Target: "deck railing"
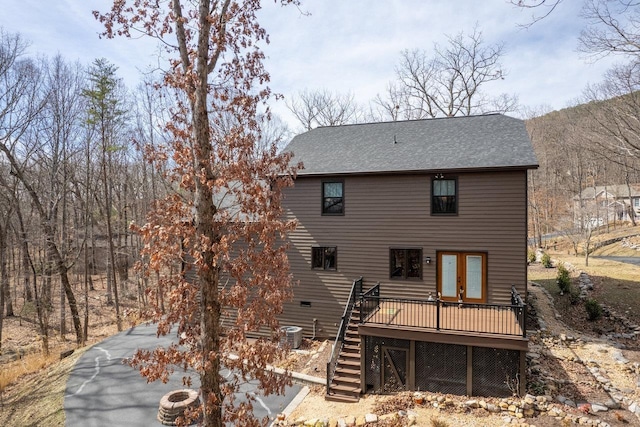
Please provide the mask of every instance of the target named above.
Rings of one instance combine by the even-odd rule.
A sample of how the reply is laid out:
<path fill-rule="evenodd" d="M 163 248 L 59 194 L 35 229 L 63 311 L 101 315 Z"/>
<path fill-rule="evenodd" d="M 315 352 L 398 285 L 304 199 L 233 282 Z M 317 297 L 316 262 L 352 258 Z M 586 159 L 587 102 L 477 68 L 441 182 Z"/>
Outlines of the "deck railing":
<path fill-rule="evenodd" d="M 380 287 L 379 281 L 377 284 L 361 295 L 360 314 L 360 323 L 362 323 L 373 313 L 378 309 L 379 305 Z"/>
<path fill-rule="evenodd" d="M 446 302 L 439 299 L 413 299 L 380 297 L 379 285 L 375 292 L 362 294 L 361 307 L 361 323 L 369 323 L 447 331 L 465 332 L 493 334 L 526 337 L 526 308 L 514 286 L 512 290 L 512 304 L 495 304 L 456 302 Z"/>
<path fill-rule="evenodd" d="M 518 320 L 520 326 L 522 330 L 522 336 L 526 337 L 527 306 L 527 305 L 518 292 L 514 285 L 512 285 L 511 292 L 511 302 L 514 312 L 514 314 Z"/>
<path fill-rule="evenodd" d="M 330 360 L 327 362 L 326 377 L 326 391 L 328 395 L 330 392 L 330 385 L 333 379 L 339 355 L 343 345 L 345 333 L 354 307 L 359 300 L 362 293 L 363 277 L 361 277 L 353 282 L 348 301 L 345 308 L 337 334 L 333 346 Z"/>

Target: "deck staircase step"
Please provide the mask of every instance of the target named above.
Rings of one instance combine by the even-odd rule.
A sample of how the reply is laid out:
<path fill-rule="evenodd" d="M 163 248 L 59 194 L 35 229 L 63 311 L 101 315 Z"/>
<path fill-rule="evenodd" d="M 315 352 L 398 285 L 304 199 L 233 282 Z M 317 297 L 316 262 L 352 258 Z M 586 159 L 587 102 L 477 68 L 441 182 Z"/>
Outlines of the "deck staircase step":
<path fill-rule="evenodd" d="M 325 400 L 330 401 L 349 403 L 356 403 L 359 401 L 359 397 L 355 397 L 350 395 L 336 394 L 325 394 Z"/>
<path fill-rule="evenodd" d="M 343 350 L 346 354 L 347 353 L 357 352 L 359 356 L 360 351 L 360 349 L 359 345 L 345 344 L 343 346 Z"/>
<path fill-rule="evenodd" d="M 334 392 L 341 392 L 341 394 L 345 394 L 349 395 L 358 396 L 362 390 L 358 387 L 352 386 L 353 385 L 332 384 L 330 389 Z"/>
<path fill-rule="evenodd" d="M 335 375 L 333 379 L 333 383 L 331 384 L 340 385 L 348 385 L 352 386 L 356 388 L 359 388 L 360 384 L 360 380 L 359 375 L 356 377 L 350 376 Z"/>
<path fill-rule="evenodd" d="M 346 367 L 337 367 L 335 371 L 335 375 L 343 375 L 341 376 L 349 375 L 360 376 L 360 369 L 354 369 Z"/>
<path fill-rule="evenodd" d="M 340 358 L 338 361 L 338 366 L 343 367 L 351 367 L 357 369 L 361 368 L 360 367 L 360 361 L 359 359 L 351 358 L 353 359 Z"/>

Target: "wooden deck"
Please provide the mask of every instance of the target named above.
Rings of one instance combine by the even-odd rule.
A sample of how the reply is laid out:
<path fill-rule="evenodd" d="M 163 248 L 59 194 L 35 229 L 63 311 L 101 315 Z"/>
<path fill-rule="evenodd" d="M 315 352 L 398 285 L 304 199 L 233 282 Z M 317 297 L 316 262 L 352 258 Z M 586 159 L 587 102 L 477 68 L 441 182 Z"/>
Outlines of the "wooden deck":
<path fill-rule="evenodd" d="M 379 305 L 365 320 L 364 325 L 374 324 L 395 327 L 403 327 L 420 328 L 438 331 L 449 331 L 517 337 L 524 337 L 523 330 L 513 309 L 509 306 L 478 304 L 441 303 L 419 301 L 413 302 L 409 301 L 381 300 Z"/>

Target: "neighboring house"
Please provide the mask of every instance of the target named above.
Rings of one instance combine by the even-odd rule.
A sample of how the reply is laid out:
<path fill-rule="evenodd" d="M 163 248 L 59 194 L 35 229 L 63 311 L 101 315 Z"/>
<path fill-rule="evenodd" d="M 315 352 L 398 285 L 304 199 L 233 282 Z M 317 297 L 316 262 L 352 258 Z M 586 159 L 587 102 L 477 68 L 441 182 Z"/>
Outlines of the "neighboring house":
<path fill-rule="evenodd" d="M 573 197 L 575 218 L 576 224 L 580 224 L 581 219 L 586 225 L 597 226 L 601 226 L 608 222 L 621 221 L 630 221 L 633 214 L 635 218 L 640 217 L 640 183 L 628 185 L 624 184 L 616 184 L 604 186 L 588 187 L 584 189 L 581 193 Z"/>
<path fill-rule="evenodd" d="M 328 366 L 328 398 L 350 400 L 365 392 L 384 392 L 408 389 L 475 395 L 510 395 L 512 391 L 525 391 L 525 357 L 528 345 L 525 327 L 526 310 L 522 302 L 527 295 L 527 171 L 538 165 L 523 121 L 498 114 L 490 115 L 322 127 L 296 136 L 286 148 L 294 153 L 294 162 L 303 161 L 305 168 L 299 172 L 293 188 L 286 190 L 284 204 L 287 215 L 300 223 L 291 235 L 289 256 L 293 278 L 300 282 L 294 289 L 294 301 L 286 305 L 280 324 L 301 326 L 306 336 L 322 337 L 337 336 L 335 351 Z"/>

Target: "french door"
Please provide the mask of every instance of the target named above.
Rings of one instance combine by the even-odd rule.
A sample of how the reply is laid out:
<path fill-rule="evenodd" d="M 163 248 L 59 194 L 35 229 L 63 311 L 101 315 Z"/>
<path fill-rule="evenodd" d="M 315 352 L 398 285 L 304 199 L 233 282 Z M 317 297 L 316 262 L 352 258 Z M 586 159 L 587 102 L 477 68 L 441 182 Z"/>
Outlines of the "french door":
<path fill-rule="evenodd" d="M 444 251 L 438 253 L 437 269 L 438 273 L 437 281 L 438 291 L 442 300 L 449 301 L 459 301 L 477 303 L 482 303 L 486 302 L 486 253 L 466 252 L 454 252 Z"/>

